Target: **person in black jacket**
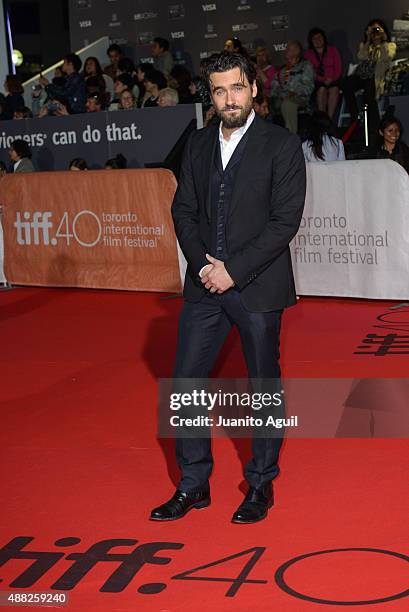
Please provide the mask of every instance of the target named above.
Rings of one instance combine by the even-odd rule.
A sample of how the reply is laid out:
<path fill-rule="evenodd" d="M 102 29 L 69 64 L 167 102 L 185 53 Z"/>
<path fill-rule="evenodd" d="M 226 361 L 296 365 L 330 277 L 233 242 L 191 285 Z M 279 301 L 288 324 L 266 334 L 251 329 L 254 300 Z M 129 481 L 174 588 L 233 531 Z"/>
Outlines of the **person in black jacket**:
<path fill-rule="evenodd" d="M 184 305 L 180 316 L 175 366 L 173 374 L 175 385 L 181 379 L 207 378 L 222 346 L 233 325 L 238 326 L 250 379 L 279 380 L 279 336 L 283 308 L 296 304 L 296 297 L 289 246 L 298 229 L 303 213 L 306 185 L 305 164 L 299 137 L 256 116 L 252 102 L 257 93 L 256 68 L 242 55 L 223 52 L 207 64 L 205 76 L 220 123 L 192 133 L 186 145 L 179 182 L 172 206 L 172 212 L 177 238 L 188 264 L 184 288 Z M 164 521 L 180 518 L 193 508 L 204 508 L 210 504 L 209 479 L 213 463 L 210 437 L 181 438 L 176 439 L 176 455 L 182 477 L 171 500 L 151 511 L 151 520 Z M 278 457 L 282 439 L 253 437 L 253 456 L 243 470 L 250 489 L 231 520 L 236 523 L 252 523 L 264 519 L 273 501 L 272 480 L 279 474 Z"/>
<path fill-rule="evenodd" d="M 63 72 L 66 76 L 64 83 L 60 85 L 54 83 L 50 84 L 48 80 L 44 77 L 40 77 L 39 81 L 46 89 L 49 99 L 58 97 L 62 97 L 66 99 L 71 110 L 71 113 L 84 113 L 86 110 L 85 106 L 87 97 L 86 85 L 83 76 L 79 73 L 83 62 L 75 53 L 71 53 L 64 57 L 64 62 L 62 68 Z"/>
<path fill-rule="evenodd" d="M 380 139 L 374 157 L 379 158 L 391 159 L 401 165 L 409 175 L 409 147 L 401 140 L 402 130 L 403 132 L 402 125 L 399 119 L 393 116 L 385 116 L 380 123 L 379 130 Z"/>

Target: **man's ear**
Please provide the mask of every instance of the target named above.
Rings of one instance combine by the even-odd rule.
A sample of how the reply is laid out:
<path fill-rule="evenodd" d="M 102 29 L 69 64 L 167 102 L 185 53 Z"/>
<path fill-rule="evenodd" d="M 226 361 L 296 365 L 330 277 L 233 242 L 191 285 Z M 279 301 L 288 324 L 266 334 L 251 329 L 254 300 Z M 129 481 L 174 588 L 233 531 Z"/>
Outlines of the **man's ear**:
<path fill-rule="evenodd" d="M 254 99 L 257 95 L 258 91 L 257 83 L 256 80 L 255 80 L 252 85 L 252 96 Z"/>

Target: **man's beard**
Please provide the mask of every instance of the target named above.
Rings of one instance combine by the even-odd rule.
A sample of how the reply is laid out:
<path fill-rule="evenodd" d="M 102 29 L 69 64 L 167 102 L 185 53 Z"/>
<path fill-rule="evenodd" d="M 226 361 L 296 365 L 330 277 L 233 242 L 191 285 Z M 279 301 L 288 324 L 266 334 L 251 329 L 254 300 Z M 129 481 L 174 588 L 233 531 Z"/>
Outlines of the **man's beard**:
<path fill-rule="evenodd" d="M 220 110 L 215 107 L 215 111 L 218 117 L 221 119 L 223 127 L 228 129 L 239 128 L 244 126 L 251 111 L 253 106 L 253 99 L 251 98 L 245 106 L 239 106 L 234 104 L 227 106 Z M 225 111 L 230 110 L 236 109 L 241 111 L 234 116 Z"/>

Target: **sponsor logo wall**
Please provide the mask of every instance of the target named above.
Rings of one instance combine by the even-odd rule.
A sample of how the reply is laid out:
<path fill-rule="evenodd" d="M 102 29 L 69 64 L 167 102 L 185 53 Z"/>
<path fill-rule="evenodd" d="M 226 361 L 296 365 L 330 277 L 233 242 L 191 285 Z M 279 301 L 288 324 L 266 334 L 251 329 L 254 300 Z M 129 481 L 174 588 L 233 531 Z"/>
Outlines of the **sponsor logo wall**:
<path fill-rule="evenodd" d="M 394 19 L 407 12 L 407 0 L 391 0 L 387 4 L 381 0 L 366 0 L 351 7 L 340 5 L 337 10 L 326 0 L 315 0 L 311 3 L 300 0 L 218 0 L 212 3 L 201 0 L 186 0 L 179 2 L 159 0 L 88 0 L 70 0 L 70 26 L 72 49 L 78 49 L 104 35 L 108 35 L 112 41 L 124 45 L 127 53 L 137 59 L 150 56 L 150 42 L 156 36 L 166 37 L 171 43 L 171 49 L 177 62 L 186 64 L 189 69 L 197 72 L 200 59 L 223 48 L 225 40 L 234 35 L 240 38 L 251 52 L 259 45 L 268 47 L 273 54 L 273 64 L 281 64 L 286 42 L 296 37 L 305 45 L 309 28 L 319 25 L 327 31 L 330 41 L 340 49 L 345 65 L 354 60 L 356 50 L 368 20 L 374 15 L 381 15 L 392 29 Z"/>

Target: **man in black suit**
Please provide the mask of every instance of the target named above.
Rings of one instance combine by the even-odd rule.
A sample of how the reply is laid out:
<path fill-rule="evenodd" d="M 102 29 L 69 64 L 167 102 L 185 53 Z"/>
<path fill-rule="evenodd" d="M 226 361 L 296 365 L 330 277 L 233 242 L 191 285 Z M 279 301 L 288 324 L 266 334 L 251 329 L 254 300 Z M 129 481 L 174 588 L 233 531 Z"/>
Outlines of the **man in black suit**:
<path fill-rule="evenodd" d="M 279 357 L 279 338 L 282 310 L 296 303 L 296 298 L 289 246 L 300 225 L 305 199 L 305 162 L 298 137 L 257 117 L 252 107 L 257 92 L 255 67 L 242 55 L 222 53 L 207 65 L 207 81 L 220 123 L 193 133 L 186 146 L 179 183 L 172 208 L 176 234 L 188 264 L 184 289 L 185 302 L 180 317 L 174 378 L 206 378 L 233 324 L 237 324 L 250 379 L 276 379 L 280 378 Z M 152 511 L 150 519 L 161 521 L 179 519 L 193 508 L 203 508 L 210 504 L 209 478 L 213 463 L 209 438 L 176 439 L 177 460 L 181 471 L 181 480 L 171 500 Z M 253 438 L 253 454 L 244 471 L 250 489 L 232 518 L 234 523 L 253 523 L 266 517 L 273 502 L 272 480 L 279 474 L 278 459 L 282 438 Z"/>

